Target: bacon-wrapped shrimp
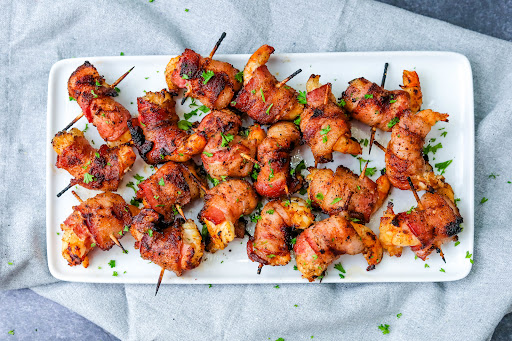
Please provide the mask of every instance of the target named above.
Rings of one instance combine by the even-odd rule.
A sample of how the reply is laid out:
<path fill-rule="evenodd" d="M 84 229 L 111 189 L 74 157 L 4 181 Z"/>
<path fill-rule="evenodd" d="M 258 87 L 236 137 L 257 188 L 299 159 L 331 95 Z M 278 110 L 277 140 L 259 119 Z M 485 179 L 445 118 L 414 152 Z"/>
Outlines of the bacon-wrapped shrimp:
<path fill-rule="evenodd" d="M 291 76 L 280 82 L 270 73 L 266 64 L 274 50 L 273 46 L 263 45 L 251 56 L 243 72 L 244 86 L 235 99 L 235 108 L 248 114 L 252 119 L 261 124 L 271 124 L 281 120 L 294 120 L 300 115 L 304 107 L 297 99 L 298 93 L 292 88 L 284 84 L 292 77 Z"/>
<path fill-rule="evenodd" d="M 435 112 L 429 109 L 420 111 L 415 114 L 408 112 L 401 118 L 400 122 L 393 127 L 391 138 L 387 148 L 385 157 L 386 167 L 386 173 L 392 185 L 403 190 L 411 189 L 408 183 L 407 177 L 411 178 L 414 185 L 417 190 L 425 190 L 430 186 L 436 189 L 447 186 L 442 175 L 435 175 L 431 165 L 426 161 L 423 152 L 423 147 L 425 142 L 425 138 L 437 121 L 448 122 L 448 115 Z"/>
<path fill-rule="evenodd" d="M 419 79 L 416 72 L 403 70 L 403 83 L 402 90 L 396 90 L 390 91 L 386 90 L 377 84 L 369 81 L 364 78 L 358 78 L 349 82 L 349 87 L 342 93 L 342 103 L 345 109 L 350 113 L 353 118 L 370 126 L 378 128 L 384 131 L 390 131 L 393 126 L 406 111 L 417 112 L 422 104 L 422 94 Z"/>
<path fill-rule="evenodd" d="M 300 143 L 300 133 L 296 125 L 291 122 L 278 122 L 268 129 L 267 136 L 259 146 L 257 154 L 259 163 L 261 168 L 256 181 L 255 186 L 256 191 L 261 195 L 271 198 L 277 198 L 294 192 L 300 189 L 301 185 L 301 179 L 290 176 L 290 154 L 295 147 Z"/>
<path fill-rule="evenodd" d="M 261 218 L 258 222 L 255 229 L 254 236 L 250 237 L 247 243 L 247 253 L 249 258 L 254 262 L 260 263 L 260 267 L 263 265 L 269 265 L 276 266 L 288 264 L 291 258 L 289 248 L 290 230 L 292 227 L 298 229 L 305 229 L 313 223 L 315 218 L 307 204 L 302 198 L 291 198 L 290 200 L 282 201 L 275 200 L 268 203 L 264 206 L 261 212 Z"/>
<path fill-rule="evenodd" d="M 211 53 L 209 57 L 204 58 L 197 53 L 190 49 L 185 49 L 182 55 L 171 59 L 167 65 L 165 72 L 165 77 L 169 90 L 187 89 L 185 96 L 197 99 L 203 104 L 211 109 L 221 109 L 227 107 L 230 103 L 235 93 L 239 91 L 242 86 L 242 80 L 238 70 L 228 63 L 215 60 L 212 59 L 214 53 L 225 35 L 223 35 Z"/>
<path fill-rule="evenodd" d="M 391 187 L 388 179 L 386 175 L 382 175 L 375 182 L 366 176 L 358 176 L 349 169 L 340 165 L 334 173 L 331 169 L 320 169 L 309 167 L 308 169 L 310 173 L 306 178 L 309 184 L 308 191 L 308 196 L 314 206 L 318 207 L 325 213 L 331 215 L 338 214 L 347 207 L 349 216 L 366 223 L 370 221 L 370 216 L 381 207 L 384 201 L 388 195 Z M 346 207 L 348 197 L 350 200 Z"/>
<path fill-rule="evenodd" d="M 181 276 L 184 271 L 194 269 L 200 264 L 204 250 L 204 244 L 200 233 L 194 221 L 190 219 L 186 220 L 178 219 L 173 222 L 166 221 L 161 215 L 151 209 L 142 209 L 139 214 L 134 217 L 131 226 L 130 231 L 135 240 L 135 248 L 140 250 L 141 257 L 158 265 L 163 269 L 173 271 L 177 276 Z"/>
<path fill-rule="evenodd" d="M 458 209 L 450 197 L 453 197 L 451 190 L 436 192 L 426 192 L 421 198 L 420 202 L 417 207 L 406 212 L 395 214 L 393 210 L 393 204 L 389 203 L 386 211 L 381 219 L 379 238 L 384 248 L 389 252 L 390 256 L 401 256 L 403 247 L 409 246 L 420 259 L 424 260 L 435 250 L 440 253 L 442 257 L 441 245 L 451 240 L 457 240 L 457 234 L 462 230 L 460 225 L 463 221 Z"/>
<path fill-rule="evenodd" d="M 164 89 L 159 92 L 147 92 L 145 96 L 137 99 L 139 115 L 137 120 L 130 121 L 128 125 L 130 129 L 134 145 L 145 162 L 149 164 L 154 164 L 163 163 L 168 161 L 183 162 L 188 161 L 193 155 L 200 154 L 207 142 L 206 137 L 202 134 L 195 134 L 189 135 L 186 131 L 179 128 L 177 123 L 179 119 L 175 110 L 175 102 L 173 98 L 173 94 Z"/>
<path fill-rule="evenodd" d="M 227 177 L 244 177 L 250 175 L 253 169 L 253 163 L 244 158 L 243 155 L 255 159 L 258 145 L 262 142 L 266 135 L 264 131 L 259 125 L 255 124 L 243 133 L 244 136 L 241 136 L 239 130 L 242 124 L 240 119 L 237 115 L 226 109 L 219 111 L 215 110 L 203 118 L 195 133 L 203 132 L 208 137 L 208 142 L 203 151 L 201 156 L 204 168 L 211 177 L 215 179 L 224 179 Z"/>
<path fill-rule="evenodd" d="M 98 149 L 93 148 L 80 130 L 73 128 L 68 132 L 62 131 L 57 134 L 52 141 L 52 145 L 57 155 L 56 167 L 67 170 L 74 178 L 70 183 L 72 186 L 77 184 L 89 189 L 105 191 L 116 191 L 124 175 L 135 162 L 136 156 L 131 147 L 124 145 L 111 148 L 104 144 Z"/>
<path fill-rule="evenodd" d="M 171 161 L 162 166 L 152 175 L 138 185 L 139 189 L 137 193 L 137 198 L 143 201 L 144 207 L 151 208 L 158 213 L 162 215 L 164 220 L 171 221 L 175 216 L 176 209 L 181 211 L 181 207 L 189 203 L 193 200 L 201 196 L 202 187 L 207 188 L 207 183 L 198 174 L 195 164 L 191 161 L 184 163 L 175 163 Z"/>
<path fill-rule="evenodd" d="M 333 151 L 354 155 L 361 154 L 362 150 L 358 142 L 351 136 L 350 125 L 347 114 L 343 108 L 336 104 L 336 99 L 332 93 L 330 83 L 323 85 L 319 83 L 320 76 L 315 75 L 311 75 L 306 85 L 307 91 L 307 104 L 301 116 L 300 128 L 303 134 L 304 139 L 311 148 L 316 163 L 323 163 L 332 161 L 332 155 Z"/>
<path fill-rule="evenodd" d="M 122 105 L 112 98 L 117 96 L 118 94 L 114 87 L 106 83 L 104 79 L 92 64 L 87 61 L 73 72 L 68 81 L 68 90 L 69 96 L 77 101 L 83 113 L 89 122 L 97 128 L 100 135 L 106 142 L 114 142 L 118 144 L 129 142 L 131 138 L 127 123 L 131 118 L 129 111 Z"/>
<path fill-rule="evenodd" d="M 134 206 L 128 205 L 120 195 L 108 192 L 97 195 L 82 202 L 78 205 L 73 207 L 73 213 L 60 225 L 63 232 L 62 243 L 62 254 L 70 266 L 82 265 L 87 269 L 89 262 L 88 254 L 96 246 L 105 251 L 110 250 L 112 247 L 124 234 L 131 222 L 132 214 L 137 214 L 138 209 Z"/>
<path fill-rule="evenodd" d="M 220 184 L 210 189 L 205 196 L 205 204 L 198 217 L 207 227 L 210 237 L 210 242 L 207 246 L 207 250 L 212 253 L 225 248 L 229 242 L 233 240 L 236 236 L 243 237 L 244 231 L 239 221 L 242 215 L 248 215 L 256 208 L 258 201 L 257 195 L 250 183 L 244 180 L 231 179 Z"/>
<path fill-rule="evenodd" d="M 371 229 L 362 225 L 350 221 L 342 213 L 316 223 L 298 236 L 293 249 L 295 253 L 298 268 L 304 278 L 308 279 L 310 282 L 324 273 L 328 266 L 342 255 L 347 254 L 353 255 L 363 253 L 368 264 L 368 271 L 374 269 L 377 264 L 382 260 L 382 247 L 378 239 Z"/>

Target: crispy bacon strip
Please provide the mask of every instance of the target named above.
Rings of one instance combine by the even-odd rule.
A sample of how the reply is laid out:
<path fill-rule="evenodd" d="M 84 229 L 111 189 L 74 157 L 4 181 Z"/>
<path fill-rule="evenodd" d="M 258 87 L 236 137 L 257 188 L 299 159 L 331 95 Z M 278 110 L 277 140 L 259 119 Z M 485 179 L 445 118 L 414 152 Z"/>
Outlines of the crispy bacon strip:
<path fill-rule="evenodd" d="M 379 238 L 384 248 L 389 252 L 390 256 L 401 256 L 403 247 L 410 246 L 418 257 L 424 260 L 435 250 L 441 253 L 441 245 L 451 240 L 457 240 L 457 234 L 462 230 L 460 225 L 463 221 L 458 209 L 450 197 L 444 194 L 426 192 L 421 199 L 421 204 L 423 209 L 415 208 L 407 212 L 403 212 L 395 214 L 393 210 L 393 204 L 389 202 L 387 210 L 381 220 Z"/>
<path fill-rule="evenodd" d="M 334 215 L 329 218 L 316 223 L 298 236 L 296 243 L 293 248 L 296 256 L 297 266 L 303 277 L 307 279 L 311 282 L 324 273 L 328 266 L 342 255 L 347 254 L 353 255 L 363 253 L 368 263 L 368 271 L 374 269 L 377 264 L 382 260 L 382 247 L 378 239 L 370 229 L 362 225 L 357 224 L 350 221 L 342 215 Z"/>
<path fill-rule="evenodd" d="M 310 173 L 306 179 L 309 183 L 308 192 L 308 196 L 314 206 L 318 207 L 325 213 L 331 215 L 338 214 L 344 210 L 349 198 L 348 213 L 351 217 L 366 223 L 370 221 L 370 216 L 379 209 L 388 195 L 391 187 L 388 179 L 386 175 L 380 176 L 375 182 L 365 175 L 362 179 L 347 168 L 343 166 L 338 166 L 335 173 L 330 169 L 326 169 L 308 168 Z"/>
<path fill-rule="evenodd" d="M 167 270 L 173 271 L 177 276 L 181 276 L 184 271 L 196 268 L 201 262 L 204 251 L 204 244 L 200 233 L 194 221 L 189 218 L 186 222 L 182 219 L 178 219 L 172 223 L 167 221 L 155 211 L 151 209 L 143 209 L 133 220 L 130 231 L 132 235 L 136 240 L 135 244 L 135 248 L 140 250 L 141 257 L 154 263 Z"/>
<path fill-rule="evenodd" d="M 293 120 L 299 116 L 303 110 L 303 105 L 298 102 L 297 97 L 298 93 L 292 88 L 286 85 L 280 86 L 277 80 L 269 71 L 266 64 L 274 50 L 272 46 L 263 45 L 251 56 L 244 70 L 244 86 L 235 99 L 235 108 L 246 113 L 256 122 L 262 124 L 271 124 L 281 120 Z"/>
<path fill-rule="evenodd" d="M 422 96 L 419 79 L 416 72 L 404 70 L 403 75 L 404 86 L 400 87 L 404 90 L 398 90 L 388 91 L 376 84 L 369 81 L 364 78 L 358 78 L 349 82 L 349 87 L 342 93 L 342 103 L 344 103 L 344 108 L 350 113 L 353 118 L 370 126 L 378 128 L 384 131 L 391 131 L 394 122 L 399 119 L 408 110 L 414 113 L 418 111 L 422 103 Z"/>
<path fill-rule="evenodd" d="M 136 156 L 131 147 L 124 145 L 110 148 L 106 145 L 102 145 L 98 150 L 93 148 L 80 130 L 74 128 L 67 132 L 59 132 L 52 141 L 53 149 L 58 153 L 56 167 L 67 170 L 74 178 L 70 183 L 73 185 L 77 184 L 89 189 L 105 191 L 113 191 L 117 190 L 124 174 L 128 171 L 135 161 Z"/>
<path fill-rule="evenodd" d="M 319 82 L 320 76 L 315 75 L 311 75 L 307 83 L 307 104 L 301 116 L 300 128 L 303 134 L 303 138 L 310 147 L 315 159 L 315 163 L 323 163 L 332 161 L 332 155 L 333 151 L 354 155 L 361 154 L 362 150 L 357 140 L 352 138 L 347 114 L 344 109 L 336 104 L 336 100 L 331 91 L 331 84 L 329 83 L 322 86 Z"/>
<path fill-rule="evenodd" d="M 403 116 L 399 123 L 394 126 L 392 132 L 391 139 L 388 145 L 385 157 L 387 175 L 392 185 L 403 190 L 410 190 L 407 177 L 411 177 L 414 185 L 417 190 L 426 190 L 429 186 L 436 189 L 448 186 L 444 181 L 443 175 L 435 175 L 430 164 L 424 159 L 428 158 L 422 153 L 426 135 L 430 132 L 432 126 L 438 121 L 448 122 L 448 115 L 435 112 L 429 109 L 423 110 L 415 114 L 408 112 Z"/>
<path fill-rule="evenodd" d="M 254 236 L 250 237 L 247 243 L 247 252 L 248 256 L 253 262 L 257 262 L 263 265 L 269 265 L 276 266 L 288 264 L 291 258 L 289 248 L 290 230 L 292 227 L 298 229 L 304 229 L 308 227 L 313 223 L 315 218 L 307 204 L 302 198 L 293 198 L 283 202 L 274 200 L 266 204 L 261 211 L 261 218 L 258 222 L 255 229 Z"/>
<path fill-rule="evenodd" d="M 118 95 L 117 91 L 105 82 L 104 78 L 100 76 L 97 69 L 87 61 L 73 72 L 68 81 L 68 95 L 77 101 L 88 121 L 94 125 L 103 139 L 108 142 L 124 143 L 128 142 L 131 138 L 128 128 L 127 123 L 131 118 L 129 111 L 122 105 L 112 98 Z"/>
<path fill-rule="evenodd" d="M 108 192 L 101 193 L 92 198 L 90 198 L 78 205 L 73 207 L 73 213 L 60 225 L 63 232 L 62 243 L 62 256 L 67 260 L 69 265 L 73 266 L 82 264 L 86 269 L 89 263 L 88 254 L 96 246 L 105 251 L 110 250 L 114 244 L 112 236 L 119 240 L 124 235 L 125 227 L 130 225 L 133 213 L 137 213 L 137 208 L 126 204 L 123 198 L 117 194 Z"/>
<path fill-rule="evenodd" d="M 150 208 L 162 215 L 165 220 L 170 221 L 175 217 L 176 209 L 176 205 L 183 206 L 202 195 L 201 186 L 207 187 L 206 181 L 199 176 L 195 164 L 191 161 L 184 163 L 175 163 L 171 161 L 165 164 L 161 167 L 152 175 L 138 185 L 139 189 L 137 193 L 137 198 L 142 199 L 145 207 Z"/>
<path fill-rule="evenodd" d="M 185 49 L 182 55 L 171 59 L 166 67 L 165 74 L 166 80 L 169 90 L 175 90 L 176 92 L 180 89 L 187 88 L 186 96 L 197 99 L 206 106 L 212 109 L 221 109 L 227 107 L 230 103 L 235 93 L 242 87 L 242 83 L 238 81 L 235 76 L 240 72 L 229 63 L 202 57 L 191 49 Z"/>
<path fill-rule="evenodd" d="M 260 195 L 272 198 L 277 198 L 295 192 L 301 188 L 301 179 L 290 176 L 290 155 L 293 150 L 300 142 L 300 133 L 296 125 L 291 122 L 278 122 L 268 129 L 267 136 L 259 146 L 257 156 L 262 165 L 255 184 L 255 189 Z"/>
<path fill-rule="evenodd" d="M 207 250 L 213 253 L 226 247 L 228 243 L 234 239 L 235 235 L 243 237 L 243 233 L 236 233 L 238 228 L 240 228 L 239 221 L 242 215 L 248 215 L 256 208 L 258 201 L 257 195 L 250 183 L 244 180 L 233 180 L 223 182 L 209 190 L 205 197 L 205 204 L 198 217 L 207 227 L 210 237 L 210 242 L 207 246 Z"/>
<path fill-rule="evenodd" d="M 165 90 L 156 93 L 152 92 L 147 92 L 145 96 L 137 99 L 139 115 L 137 120 L 128 123 L 133 140 L 135 146 L 146 163 L 151 164 L 156 164 L 169 161 L 184 162 L 188 160 L 194 155 L 201 153 L 207 142 L 206 138 L 202 133 L 189 135 L 186 131 L 179 128 L 177 124 L 179 119 L 175 111 L 175 102 L 173 98 L 173 94 Z"/>

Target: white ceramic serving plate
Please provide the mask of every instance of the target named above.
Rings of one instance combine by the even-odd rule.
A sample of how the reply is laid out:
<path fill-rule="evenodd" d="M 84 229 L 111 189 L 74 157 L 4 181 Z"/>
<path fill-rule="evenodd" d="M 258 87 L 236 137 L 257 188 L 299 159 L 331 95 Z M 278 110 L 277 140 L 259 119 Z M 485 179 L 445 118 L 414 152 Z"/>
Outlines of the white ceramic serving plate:
<path fill-rule="evenodd" d="M 465 252 L 473 253 L 474 235 L 474 126 L 472 71 L 468 59 L 462 55 L 449 52 L 345 52 L 335 53 L 278 54 L 272 56 L 268 64 L 270 71 L 276 74 L 278 79 L 283 79 L 297 69 L 302 68 L 303 72 L 287 83 L 298 90 L 305 90 L 305 83 L 312 73 L 322 75 L 321 83 L 331 82 L 336 98 L 346 89 L 348 81 L 361 76 L 380 84 L 384 62 L 389 62 L 386 89 L 398 89 L 402 81 L 402 69 L 415 70 L 419 74 L 424 98 L 422 107 L 449 114 L 450 123 L 438 123 L 426 139 L 434 138 L 444 146 L 435 155 L 429 154 L 432 164 L 453 159 L 445 174 L 446 179 L 454 187 L 455 195 L 462 200 L 457 204 L 464 219 L 463 232 L 459 234 L 460 245 L 456 246 L 450 242 L 443 247 L 446 259 L 446 265 L 435 252 L 424 262 L 419 259 L 407 247 L 400 258 L 386 256 L 374 271 L 365 271 L 367 265 L 362 255 L 343 255 L 336 263 L 341 262 L 346 270 L 345 278 L 341 279 L 337 270 L 330 266 L 322 283 L 373 282 L 435 282 L 461 279 L 469 273 L 472 266 Z M 131 67 L 136 67 L 119 86 L 121 90 L 118 100 L 135 116 L 137 115 L 136 97 L 144 95 L 144 91 L 157 91 L 166 87 L 164 76 L 165 67 L 171 56 L 106 57 L 77 58 L 58 61 L 51 69 L 49 79 L 46 168 L 47 172 L 47 248 L 49 269 L 56 278 L 68 281 L 116 283 L 156 283 L 161 268 L 141 258 L 138 251 L 133 248 L 134 240 L 129 233 L 120 240 L 129 253 L 124 255 L 117 246 L 106 252 L 96 249 L 90 253 L 90 266 L 86 269 L 81 266 L 70 267 L 61 255 L 61 225 L 77 203 L 70 190 L 58 199 L 55 195 L 68 184 L 71 178 L 68 172 L 55 168 L 56 155 L 51 146 L 51 138 L 80 112 L 77 102 L 68 100 L 67 81 L 71 73 L 86 60 L 94 64 L 110 84 Z M 207 254 L 199 267 L 178 277 L 168 270 L 164 275 L 163 284 L 278 283 L 307 283 L 298 271 L 293 271 L 294 259 L 285 267 L 265 266 L 260 276 L 256 274 L 258 264 L 250 261 L 246 255 L 246 239 L 234 239 L 225 250 L 212 254 Z M 136 173 L 147 176 L 153 172 L 139 157 L 132 170 L 126 174 L 118 192 L 128 201 L 134 196 L 134 191 L 126 186 Z M 395 212 L 405 211 L 416 205 L 412 192 L 393 189 L 389 198 L 395 205 Z M 360 174 L 360 162 L 352 156 L 335 153 L 334 162 L 320 166 L 334 169 L 341 163 Z M 384 154 L 375 146 L 370 156 L 365 146 L 362 157 L 371 160 L 369 167 L 384 168 Z M 231 63 L 241 71 L 250 55 L 217 55 L 216 58 Z M 293 166 L 303 158 L 308 166 L 313 165 L 312 154 L 306 145 L 294 151 Z M 359 139 L 369 138 L 370 127 L 353 121 L 352 135 Z M 184 208 L 185 214 L 197 222 L 197 214 L 202 206 L 202 198 Z M 103 143 L 94 126 L 90 124 L 85 136 L 98 148 Z M 379 219 L 386 205 L 373 216 L 370 226 L 378 234 Z M 77 192 L 84 200 L 94 196 L 97 192 L 78 187 Z M 375 138 L 386 146 L 390 137 L 389 133 L 378 132 Z M 191 110 L 189 99 L 182 108 L 178 105 L 179 115 Z M 83 117 L 75 126 L 83 131 L 87 122 Z M 114 269 L 107 264 L 110 260 L 117 261 Z M 249 230 L 253 232 L 254 224 L 249 223 Z M 191 118 L 200 120 L 205 114 Z M 376 180 L 380 172 L 371 177 Z M 113 277 L 113 271 L 119 274 Z"/>

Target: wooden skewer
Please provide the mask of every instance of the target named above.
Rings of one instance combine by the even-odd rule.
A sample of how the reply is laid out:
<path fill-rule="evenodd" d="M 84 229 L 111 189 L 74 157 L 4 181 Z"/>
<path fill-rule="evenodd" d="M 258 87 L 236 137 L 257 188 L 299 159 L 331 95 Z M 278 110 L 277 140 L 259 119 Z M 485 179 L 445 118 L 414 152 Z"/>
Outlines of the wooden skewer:
<path fill-rule="evenodd" d="M 293 73 L 289 76 L 277 84 L 276 83 L 276 88 L 279 88 L 284 85 L 290 80 L 298 74 L 302 72 L 302 69 L 299 69 Z"/>
<path fill-rule="evenodd" d="M 212 59 L 218 48 L 223 40 L 226 36 L 226 32 L 223 32 L 220 37 L 219 39 L 210 53 L 210 54 L 208 58 Z"/>
<path fill-rule="evenodd" d="M 290 195 L 288 186 L 286 185 L 285 184 L 284 188 L 286 195 L 289 196 Z"/>
<path fill-rule="evenodd" d="M 411 190 L 413 193 L 418 205 L 418 207 L 420 210 L 424 210 L 423 206 L 417 193 L 413 183 L 409 175 L 407 178 L 407 179 L 409 183 Z"/>
<path fill-rule="evenodd" d="M 114 243 L 122 249 L 123 253 L 127 253 L 123 246 L 122 245 L 114 235 L 113 233 L 109 235 L 109 236 Z M 75 191 L 72 191 L 72 193 L 79 202 L 82 203 L 83 201 L 78 195 Z"/>
<path fill-rule="evenodd" d="M 189 92 L 188 89 L 186 93 L 184 93 L 184 96 L 181 101 L 181 105 L 185 105 L 184 104 L 188 97 Z"/>
<path fill-rule="evenodd" d="M 259 161 L 255 159 L 244 153 L 240 153 L 241 157 L 243 157 L 243 158 L 256 164 L 262 168 L 263 168 L 264 164 Z"/>
<path fill-rule="evenodd" d="M 326 90 L 324 100 L 324 104 L 325 106 L 328 102 L 329 96 L 330 91 L 331 93 L 331 87 L 332 87 L 331 83 L 328 83 L 326 87 Z"/>
<path fill-rule="evenodd" d="M 63 195 L 66 191 L 70 189 L 73 185 L 71 182 L 70 184 L 69 184 L 55 196 L 59 197 L 58 198 Z"/>
<path fill-rule="evenodd" d="M 109 87 L 113 89 L 130 73 L 133 70 L 135 66 L 134 66 L 126 72 L 120 77 Z M 64 131 L 68 130 L 71 126 L 72 126 L 80 119 L 84 116 L 84 113 L 82 111 L 78 116 L 73 119 L 63 130 Z"/>
<path fill-rule="evenodd" d="M 370 154 L 375 137 L 376 129 L 377 128 L 373 127 L 371 129 L 371 133 L 369 145 L 369 154 Z M 386 62 L 384 68 L 384 70 L 381 82 L 381 87 L 384 88 L 385 83 L 387 75 L 387 68 L 388 70 L 389 63 Z"/>
<path fill-rule="evenodd" d="M 189 173 L 192 177 L 192 178 L 201 188 L 205 193 L 208 191 L 208 188 L 204 186 L 200 179 L 198 179 L 194 173 L 187 168 L 189 167 L 185 167 Z"/>
<path fill-rule="evenodd" d="M 374 144 L 384 152 L 387 152 L 387 149 L 377 141 L 374 141 Z"/>
<path fill-rule="evenodd" d="M 155 292 L 155 296 L 157 295 L 160 285 L 162 281 L 165 270 L 166 269 L 162 267 L 159 277 L 157 284 L 156 290 Z"/>
<path fill-rule="evenodd" d="M 177 204 L 175 204 L 176 209 L 182 217 L 186 220 L 187 220 L 182 209 L 181 205 Z"/>
<path fill-rule="evenodd" d="M 134 66 L 130 69 L 120 77 L 112 84 L 110 86 L 111 88 L 115 88 L 122 80 L 124 80 L 125 77 L 133 70 L 135 66 Z"/>
<path fill-rule="evenodd" d="M 364 179 L 366 171 L 368 164 L 370 161 L 368 160 L 365 165 L 359 177 L 359 180 L 362 181 Z"/>
<path fill-rule="evenodd" d="M 257 271 L 257 274 L 260 275 L 261 273 L 262 267 L 265 266 L 261 263 L 259 263 Z"/>
<path fill-rule="evenodd" d="M 440 255 L 442 259 L 444 262 L 445 263 L 446 263 L 445 256 L 444 258 L 444 254 L 439 246 L 438 248 L 437 246 L 437 251 Z"/>

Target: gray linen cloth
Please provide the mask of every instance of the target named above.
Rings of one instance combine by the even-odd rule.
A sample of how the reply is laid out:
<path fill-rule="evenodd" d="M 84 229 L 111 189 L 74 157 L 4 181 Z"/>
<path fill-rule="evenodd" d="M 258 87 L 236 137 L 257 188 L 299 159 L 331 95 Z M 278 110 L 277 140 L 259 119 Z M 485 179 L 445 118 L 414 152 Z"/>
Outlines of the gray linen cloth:
<path fill-rule="evenodd" d="M 506 89 L 512 82 L 512 44 L 372 1 L 223 1 L 219 2 L 137 1 L 68 1 L 60 3 L 43 1 L 2 2 L 3 27 L 0 31 L 0 106 L 1 110 L 0 167 L 2 195 L 0 221 L 0 290 L 28 287 L 84 316 L 123 340 L 170 339 L 175 340 L 274 340 L 281 337 L 287 340 L 336 340 L 389 338 L 393 339 L 478 340 L 489 338 L 501 318 L 510 310 L 512 299 L 512 278 L 509 263 L 511 214 L 509 193 L 512 188 L 511 154 L 512 100 Z M 50 67 L 58 60 L 77 56 L 118 55 L 122 51 L 128 55 L 178 54 L 186 47 L 208 52 L 213 38 L 223 31 L 229 33 L 219 53 L 251 53 L 263 43 L 269 43 L 282 52 L 439 50 L 460 52 L 470 59 L 474 75 L 476 136 L 475 264 L 469 276 L 461 281 L 442 283 L 404 283 L 337 285 L 281 285 L 279 290 L 270 285 L 164 286 L 154 298 L 154 285 L 114 285 L 57 283 L 47 269 L 45 230 L 45 134 L 47 83 Z M 383 336 L 377 326 L 383 323 L 390 325 L 390 335 Z M 486 203 L 480 204 L 481 197 L 490 198 Z M 499 174 L 495 179 L 489 177 L 490 173 Z"/>

